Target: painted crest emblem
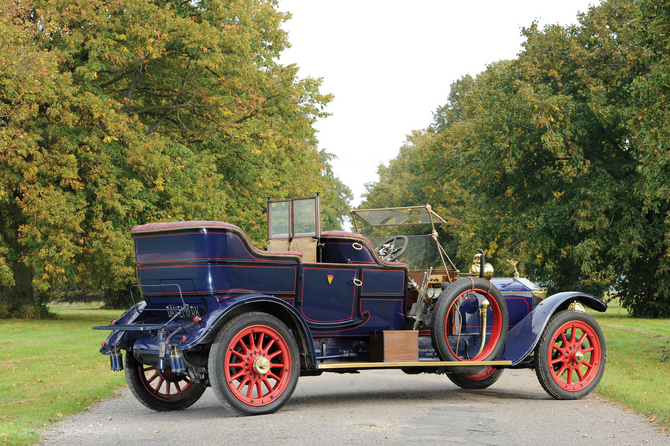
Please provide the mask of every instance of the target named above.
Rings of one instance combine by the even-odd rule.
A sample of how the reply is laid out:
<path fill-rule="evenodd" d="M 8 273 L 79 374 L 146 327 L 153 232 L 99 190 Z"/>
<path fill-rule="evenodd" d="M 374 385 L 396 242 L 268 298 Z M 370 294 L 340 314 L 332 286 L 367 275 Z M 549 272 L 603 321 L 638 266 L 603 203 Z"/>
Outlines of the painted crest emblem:
<path fill-rule="evenodd" d="M 333 279 L 333 275 L 327 275 L 327 278 L 329 285 L 332 284 Z"/>

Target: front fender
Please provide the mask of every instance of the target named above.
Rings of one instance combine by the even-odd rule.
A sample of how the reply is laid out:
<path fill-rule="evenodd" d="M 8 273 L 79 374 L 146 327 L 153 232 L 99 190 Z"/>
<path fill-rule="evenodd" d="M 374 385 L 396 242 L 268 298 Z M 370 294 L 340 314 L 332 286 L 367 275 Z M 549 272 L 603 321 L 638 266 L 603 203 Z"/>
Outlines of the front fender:
<path fill-rule="evenodd" d="M 506 344 L 498 360 L 511 360 L 514 366 L 527 357 L 534 349 L 542 334 L 550 318 L 557 312 L 567 308 L 571 302 L 577 300 L 581 303 L 599 312 L 606 312 L 607 304 L 595 297 L 588 294 L 577 292 L 561 292 L 548 297 L 538 305 L 523 319 L 509 331 Z"/>
<path fill-rule="evenodd" d="M 242 306 L 263 304 L 276 306 L 279 311 L 284 310 L 293 318 L 307 344 L 312 360 L 312 364 L 316 364 L 317 362 L 311 333 L 304 319 L 293 306 L 274 296 L 268 295 L 257 294 L 253 295 L 245 295 L 228 298 L 222 301 L 220 307 L 210 311 L 202 318 L 202 322 L 194 327 L 190 334 L 177 346 L 184 351 L 192 348 L 201 343 L 210 342 L 224 323 L 225 317 Z"/>

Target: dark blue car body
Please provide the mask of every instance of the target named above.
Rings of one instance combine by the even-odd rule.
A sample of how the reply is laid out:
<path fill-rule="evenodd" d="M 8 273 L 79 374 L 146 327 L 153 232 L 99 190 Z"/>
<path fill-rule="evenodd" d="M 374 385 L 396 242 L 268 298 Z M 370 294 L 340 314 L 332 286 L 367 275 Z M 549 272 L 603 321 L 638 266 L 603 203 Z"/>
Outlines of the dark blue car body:
<path fill-rule="evenodd" d="M 95 328 L 113 330 L 100 351 L 110 356 L 113 370 L 123 370 L 122 350 L 126 350 L 126 373 L 131 389 L 142 403 L 155 410 L 183 409 L 196 401 L 206 386 L 212 385 L 225 406 L 245 414 L 269 413 L 279 409 L 291 393 L 298 375 L 316 375 L 326 371 L 348 372 L 369 368 L 400 368 L 407 372 L 447 373 L 456 377 L 455 383 L 467 388 L 487 388 L 490 374 L 508 367 L 537 367 L 533 352 L 552 317 L 577 302 L 602 312 L 607 306 L 597 298 L 584 293 L 560 293 L 540 301 L 536 286 L 520 278 L 491 279 L 488 283 L 502 294 L 507 313 L 506 339 L 495 356 L 477 360 L 477 336 L 482 332 L 481 299 L 474 290 L 461 294 L 458 303 L 458 340 L 451 331 L 444 336 L 455 345 L 456 361 L 450 361 L 436 350 L 435 331 L 429 322 L 419 327 L 407 316 L 418 297 L 407 283 L 416 272 L 403 263 L 383 261 L 370 241 L 357 233 L 330 230 L 319 234 L 319 260 L 305 263 L 299 252 L 264 251 L 255 247 L 239 227 L 223 222 L 203 222 L 157 223 L 135 227 L 131 232 L 135 247 L 138 286 L 133 295 L 144 297 L 110 326 Z M 418 339 L 416 360 L 388 360 L 372 357 L 376 335 L 412 331 Z M 247 351 L 253 343 L 261 344 L 272 335 L 296 345 L 298 358 L 289 347 L 263 349 L 262 356 L 290 357 L 298 369 L 283 377 L 271 368 L 281 368 L 270 361 L 254 359 Z M 239 341 L 244 363 L 237 366 L 234 359 L 214 360 L 213 345 L 224 353 Z M 274 322 L 240 325 L 238 338 L 231 327 L 245 318 L 272 317 Z M 489 308 L 485 334 L 492 337 L 496 315 Z M 255 342 L 246 327 L 259 327 L 267 333 Z M 221 377 L 215 387 L 212 381 L 213 368 L 218 368 L 221 360 L 228 371 L 215 372 Z M 248 376 L 229 388 L 225 386 L 238 371 Z M 274 378 L 265 391 L 251 383 L 263 383 L 267 373 Z M 264 393 L 272 397 L 273 402 L 259 402 Z M 604 352 L 604 338 L 598 348 Z M 157 389 L 155 382 L 167 383 Z"/>

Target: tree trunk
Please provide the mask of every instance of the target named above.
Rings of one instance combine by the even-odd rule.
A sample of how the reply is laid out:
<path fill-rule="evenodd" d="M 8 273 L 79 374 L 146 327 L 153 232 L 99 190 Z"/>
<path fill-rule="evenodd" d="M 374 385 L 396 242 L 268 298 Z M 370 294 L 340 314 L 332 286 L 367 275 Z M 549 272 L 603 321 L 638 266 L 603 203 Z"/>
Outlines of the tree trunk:
<path fill-rule="evenodd" d="M 12 267 L 15 283 L 14 287 L 0 287 L 0 305 L 11 307 L 18 306 L 33 306 L 35 303 L 32 285 L 32 270 L 26 266 L 23 262 L 18 262 Z"/>

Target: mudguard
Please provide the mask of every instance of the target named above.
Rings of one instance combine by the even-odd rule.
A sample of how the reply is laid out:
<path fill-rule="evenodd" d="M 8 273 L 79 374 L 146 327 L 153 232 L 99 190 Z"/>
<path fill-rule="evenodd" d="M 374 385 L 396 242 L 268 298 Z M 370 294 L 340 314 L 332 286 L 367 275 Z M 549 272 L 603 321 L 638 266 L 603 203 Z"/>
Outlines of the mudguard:
<path fill-rule="evenodd" d="M 283 300 L 274 296 L 258 294 L 254 295 L 253 294 L 230 297 L 220 301 L 221 305 L 220 307 L 210 311 L 202 318 L 202 322 L 194 327 L 187 339 L 178 345 L 179 349 L 186 350 L 192 348 L 204 340 L 211 341 L 218 331 L 225 316 L 236 309 L 242 306 L 258 304 L 266 304 L 277 305 L 290 314 L 299 325 L 308 344 L 314 364 L 316 364 L 316 357 L 310 332 L 304 318 L 298 313 L 294 307 Z"/>
<path fill-rule="evenodd" d="M 571 302 L 577 300 L 584 305 L 600 312 L 606 312 L 607 304 L 592 295 L 578 292 L 561 292 L 548 297 L 538 305 L 523 319 L 509 331 L 505 346 L 498 359 L 512 361 L 512 365 L 516 365 L 532 353 L 544 330 L 550 318 L 557 312 L 567 308 Z"/>
<path fill-rule="evenodd" d="M 142 311 L 146 306 L 146 302 L 142 301 L 142 302 L 137 303 L 124 312 L 117 320 L 113 321 L 109 327 L 93 327 L 93 329 L 110 329 L 115 325 L 120 325 L 131 324 L 138 318 Z M 107 355 L 111 353 L 107 346 L 119 344 L 127 331 L 119 330 L 114 330 L 107 338 L 100 349 L 100 353 Z"/>

